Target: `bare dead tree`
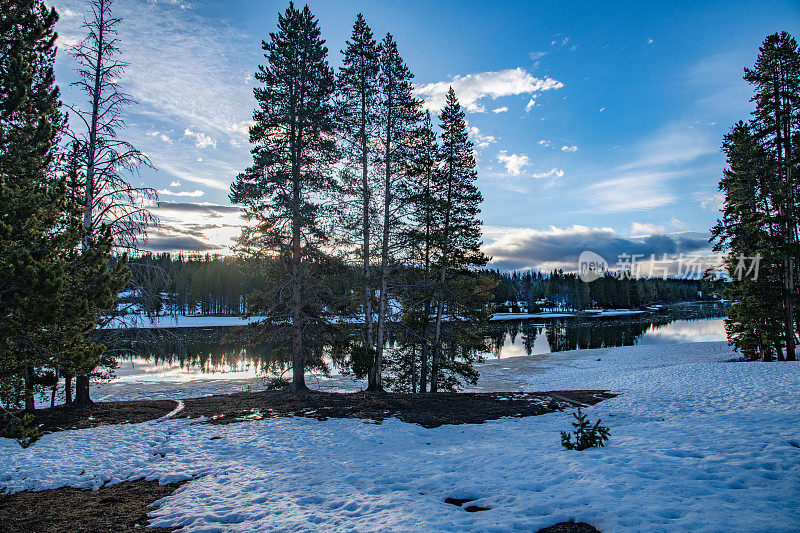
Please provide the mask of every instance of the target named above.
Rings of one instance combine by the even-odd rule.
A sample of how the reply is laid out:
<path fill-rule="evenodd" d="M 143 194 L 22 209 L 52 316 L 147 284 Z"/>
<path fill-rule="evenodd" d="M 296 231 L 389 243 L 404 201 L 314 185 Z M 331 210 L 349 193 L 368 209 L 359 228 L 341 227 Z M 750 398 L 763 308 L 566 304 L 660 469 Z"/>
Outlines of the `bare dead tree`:
<path fill-rule="evenodd" d="M 77 62 L 78 81 L 72 83 L 87 96 L 85 107 L 73 106 L 69 107 L 80 123 L 70 134 L 78 149 L 83 183 L 77 184 L 83 192 L 83 249 L 88 248 L 94 237 L 106 227 L 110 228 L 114 246 L 119 251 L 137 250 L 146 237 L 146 228 L 158 222 L 148 209 L 158 200 L 154 189 L 133 186 L 128 179 L 136 175 L 141 166 L 151 166 L 147 157 L 130 143 L 119 138 L 119 133 L 125 126 L 125 107 L 136 103 L 118 87 L 127 64 L 119 59 L 120 54 L 118 28 L 122 20 L 112 13 L 113 0 L 90 0 L 88 13 L 82 26 L 87 32 L 87 37 L 70 52 Z M 92 403 L 89 396 L 89 374 L 76 377 L 76 402 L 80 404 Z"/>
<path fill-rule="evenodd" d="M 111 227 L 116 249 L 136 250 L 146 237 L 146 229 L 157 222 L 148 208 L 158 200 L 154 189 L 133 186 L 127 178 L 137 173 L 140 166 L 151 166 L 148 158 L 128 142 L 118 137 L 119 131 L 125 127 L 125 108 L 136 103 L 120 89 L 119 84 L 127 64 L 119 59 L 120 51 L 117 29 L 122 20 L 114 16 L 112 10 L 113 0 L 90 0 L 90 12 L 82 24 L 88 36 L 70 51 L 78 64 L 77 72 L 80 79 L 72 84 L 87 95 L 86 108 L 71 106 L 71 110 L 82 126 L 71 134 L 80 145 L 83 156 L 84 178 L 83 188 L 85 192 L 83 225 L 88 239 L 104 224 Z"/>

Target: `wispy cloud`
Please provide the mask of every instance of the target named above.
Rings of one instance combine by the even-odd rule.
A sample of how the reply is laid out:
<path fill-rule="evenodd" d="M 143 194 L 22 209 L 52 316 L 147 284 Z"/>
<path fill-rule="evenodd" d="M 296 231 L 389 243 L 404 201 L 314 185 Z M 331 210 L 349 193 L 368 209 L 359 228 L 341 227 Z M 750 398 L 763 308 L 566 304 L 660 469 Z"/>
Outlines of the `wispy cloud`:
<path fill-rule="evenodd" d="M 574 145 L 568 146 L 570 145 L 565 145 L 561 147 L 561 151 L 564 152 L 569 152 L 573 153 L 578 151 L 579 149 L 578 145 Z"/>
<path fill-rule="evenodd" d="M 203 167 L 187 168 L 180 164 L 173 164 L 163 160 L 154 158 L 155 165 L 161 170 L 182 181 L 188 181 L 194 183 L 198 183 L 202 185 L 226 192 L 230 190 L 230 181 L 224 181 L 214 177 L 202 175 L 200 173 L 214 172 Z M 230 174 L 230 178 L 235 177 Z"/>
<path fill-rule="evenodd" d="M 505 96 L 516 95 L 533 95 L 544 91 L 555 90 L 563 87 L 563 83 L 550 77 L 538 78 L 529 73 L 525 69 L 519 68 L 452 76 L 450 80 L 426 84 L 416 88 L 415 93 L 425 101 L 425 107 L 433 111 L 438 111 L 443 107 L 448 89 L 452 86 L 461 104 L 470 112 L 485 112 L 486 109 L 481 100 L 487 97 L 493 99 Z"/>
<path fill-rule="evenodd" d="M 700 157 L 718 152 L 719 139 L 715 137 L 713 132 L 696 124 L 677 121 L 666 125 L 649 138 L 640 143 L 637 149 L 638 153 L 635 160 L 619 167 L 619 170 L 625 170 L 685 163 L 692 161 Z"/>
<path fill-rule="evenodd" d="M 627 174 L 623 176 L 605 180 L 588 186 L 583 196 L 587 205 L 587 211 L 598 213 L 610 213 L 645 210 L 668 205 L 675 202 L 678 198 L 667 185 L 667 180 L 682 174 L 673 172 L 655 172 L 641 171 Z"/>
<path fill-rule="evenodd" d="M 492 110 L 492 112 L 496 114 L 506 112 L 508 111 L 508 107 L 506 106 L 501 106 L 503 107 L 499 107 Z"/>
<path fill-rule="evenodd" d="M 146 135 L 153 137 L 159 138 L 162 141 L 168 144 L 172 144 L 173 142 L 172 138 L 167 135 L 166 133 L 162 133 L 158 131 L 151 131 L 146 133 L 148 134 Z"/>

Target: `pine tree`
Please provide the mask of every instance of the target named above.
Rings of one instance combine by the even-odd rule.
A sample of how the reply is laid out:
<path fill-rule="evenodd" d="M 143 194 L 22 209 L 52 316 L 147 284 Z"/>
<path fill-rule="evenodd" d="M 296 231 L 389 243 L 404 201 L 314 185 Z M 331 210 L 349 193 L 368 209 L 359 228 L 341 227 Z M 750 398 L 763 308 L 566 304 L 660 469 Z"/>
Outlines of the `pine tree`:
<path fill-rule="evenodd" d="M 360 235 L 360 243 L 355 247 L 361 257 L 362 271 L 364 324 L 362 334 L 362 347 L 366 360 L 374 361 L 373 308 L 374 291 L 371 268 L 372 255 L 371 248 L 373 238 L 372 227 L 375 211 L 372 191 L 376 187 L 370 172 L 370 164 L 374 157 L 372 145 L 379 126 L 377 105 L 379 95 L 378 76 L 380 67 L 378 46 L 363 16 L 359 13 L 354 24 L 351 38 L 343 52 L 343 64 L 338 73 L 337 84 L 338 95 L 337 102 L 338 121 L 345 147 L 345 152 L 353 167 L 358 168 L 360 176 L 347 175 L 352 195 L 356 198 L 355 214 L 347 213 L 349 229 Z"/>
<path fill-rule="evenodd" d="M 442 221 L 441 215 L 444 206 L 441 182 L 441 175 L 438 158 L 439 148 L 429 112 L 426 112 L 423 122 L 410 139 L 409 146 L 410 155 L 406 171 L 408 178 L 405 189 L 401 193 L 408 201 L 410 222 L 405 239 L 408 243 L 409 264 L 415 267 L 419 278 L 412 281 L 407 299 L 404 320 L 409 328 L 415 331 L 420 347 L 419 351 L 420 357 L 419 390 L 423 392 L 427 391 L 429 370 L 429 361 L 431 342 L 431 317 L 435 284 L 432 267 L 440 247 L 436 239 L 439 234 L 437 228 L 441 227 Z"/>
<path fill-rule="evenodd" d="M 58 349 L 53 365 L 56 370 L 65 380 L 65 397 L 67 403 L 71 403 L 71 379 L 75 376 L 84 377 L 85 382 L 76 388 L 76 400 L 79 405 L 92 404 L 89 394 L 88 377 L 97 373 L 97 367 L 113 367 L 115 362 L 105 350 L 105 346 L 96 340 L 97 326 L 104 322 L 110 310 L 115 306 L 119 292 L 123 289 L 130 278 L 130 271 L 127 266 L 127 255 L 117 256 L 113 254 L 113 236 L 111 226 L 103 224 L 88 235 L 83 224 L 85 208 L 85 178 L 82 167 L 85 151 L 75 141 L 66 155 L 65 173 L 67 203 L 65 217 L 80 229 L 72 246 L 66 251 L 65 280 L 58 295 L 60 307 L 60 320 L 49 333 Z"/>
<path fill-rule="evenodd" d="M 478 217 L 482 196 L 475 183 L 477 176 L 473 147 L 468 137 L 464 113 L 451 86 L 448 92 L 445 106 L 440 115 L 442 182 L 443 196 L 442 223 L 439 240 L 441 249 L 437 267 L 438 277 L 433 347 L 434 351 L 431 369 L 430 392 L 437 392 L 439 384 L 439 374 L 444 346 L 442 326 L 446 305 L 452 304 L 454 312 L 459 303 L 458 297 L 465 295 L 451 292 L 447 282 L 449 273 L 485 265 L 488 259 L 481 251 L 481 223 Z M 479 309 L 483 299 L 477 299 L 472 301 Z M 452 353 L 450 359 L 455 360 Z"/>
<path fill-rule="evenodd" d="M 383 176 L 381 194 L 383 203 L 382 212 L 378 317 L 374 366 L 369 374 L 368 390 L 382 390 L 381 370 L 389 320 L 389 293 L 391 288 L 389 284 L 390 271 L 394 268 L 403 246 L 402 242 L 405 201 L 398 193 L 405 178 L 404 171 L 409 153 L 408 147 L 409 141 L 420 120 L 421 102 L 413 96 L 412 74 L 400 56 L 392 36 L 387 33 L 380 45 L 380 95 L 379 106 L 381 130 L 381 145 L 380 162 L 383 168 Z"/>
<path fill-rule="evenodd" d="M 55 34 L 54 27 L 58 18 L 55 10 L 36 0 L 1 0 L 0 10 L 3 14 L 0 24 L 0 170 L 0 370 L 1 396 L 4 403 L 15 404 L 22 399 L 27 410 L 34 409 L 34 392 L 51 381 L 52 371 L 46 368 L 54 352 L 46 334 L 59 318 L 58 293 L 64 281 L 64 247 L 71 237 L 63 231 L 64 185 L 55 172 L 58 140 L 63 127 L 58 90 L 54 83 Z"/>
<path fill-rule="evenodd" d="M 324 257 L 321 247 L 331 233 L 325 224 L 323 199 L 336 188 L 332 167 L 338 158 L 335 142 L 335 116 L 332 102 L 335 86 L 333 71 L 328 65 L 326 48 L 317 21 L 307 6 L 300 10 L 291 5 L 278 18 L 278 30 L 270 34 L 270 40 L 262 45 L 268 65 L 259 66 L 256 78 L 262 85 L 253 89 L 258 106 L 254 113 L 254 124 L 249 131 L 254 164 L 237 177 L 231 188 L 230 201 L 243 205 L 247 224 L 241 237 L 240 250 L 253 256 L 278 256 L 281 271 L 273 273 L 279 282 L 273 294 L 262 291 L 263 298 L 254 298 L 248 312 L 260 312 L 268 315 L 268 325 L 276 329 L 271 339 L 289 348 L 292 358 L 293 380 L 290 389 L 297 392 L 305 391 L 304 368 L 314 330 L 325 324 L 325 306 L 321 304 L 312 267 Z M 285 324 L 289 324 L 287 338 Z"/>
<path fill-rule="evenodd" d="M 723 147 L 728 157 L 729 167 L 720 183 L 725 199 L 722 217 L 712 231 L 715 249 L 727 253 L 726 265 L 733 278 L 727 293 L 737 301 L 730 311 L 726 326 L 731 342 L 748 357 L 769 360 L 777 358 L 796 360 L 795 336 L 798 327 L 795 309 L 798 298 L 795 288 L 800 262 L 798 192 L 798 172 L 800 136 L 800 54 L 796 41 L 786 32 L 769 35 L 763 42 L 754 69 L 745 69 L 745 80 L 754 85 L 756 109 L 749 124 L 739 122 L 725 139 Z M 741 277 L 742 257 L 750 261 L 755 257 L 760 257 L 758 279 L 751 274 Z"/>
<path fill-rule="evenodd" d="M 800 53 L 795 39 L 785 32 L 768 35 L 760 48 L 760 52 L 753 69 L 745 69 L 745 80 L 754 85 L 756 90 L 753 100 L 757 103 L 752 122 L 755 135 L 773 161 L 775 176 L 772 201 L 775 211 L 775 222 L 780 234 L 778 245 L 781 251 L 783 267 L 784 340 L 787 360 L 795 361 L 795 334 L 796 328 L 795 309 L 795 281 L 800 253 L 798 249 L 798 203 L 797 168 L 800 156 L 793 148 L 800 136 Z"/>
<path fill-rule="evenodd" d="M 772 360 L 776 357 L 781 358 L 781 347 L 777 341 L 783 336 L 781 267 L 783 260 L 777 252 L 781 247 L 775 241 L 775 224 L 771 196 L 774 175 L 769 157 L 754 135 L 751 126 L 740 121 L 724 139 L 723 149 L 727 156 L 728 166 L 719 185 L 724 195 L 722 217 L 712 231 L 715 251 L 726 253 L 725 265 L 731 278 L 726 290 L 726 297 L 733 301 L 726 320 L 726 329 L 732 345 L 750 359 Z M 740 258 L 760 257 L 758 277 L 742 276 Z"/>

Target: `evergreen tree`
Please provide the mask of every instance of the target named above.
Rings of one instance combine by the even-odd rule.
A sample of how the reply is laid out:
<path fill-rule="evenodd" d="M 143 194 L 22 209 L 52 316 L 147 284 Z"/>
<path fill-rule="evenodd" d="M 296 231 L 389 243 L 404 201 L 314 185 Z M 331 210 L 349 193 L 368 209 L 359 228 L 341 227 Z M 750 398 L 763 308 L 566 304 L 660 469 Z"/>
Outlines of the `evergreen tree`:
<path fill-rule="evenodd" d="M 439 148 L 429 112 L 426 112 L 423 122 L 411 138 L 409 144 L 410 156 L 408 161 L 406 189 L 401 193 L 408 201 L 410 222 L 405 239 L 408 243 L 409 264 L 416 266 L 418 277 L 409 283 L 409 292 L 406 301 L 404 321 L 411 330 L 416 331 L 416 339 L 420 346 L 419 381 L 419 390 L 423 392 L 427 390 L 431 339 L 431 319 L 433 300 L 435 289 L 432 266 L 439 248 L 437 239 L 438 233 L 437 228 L 442 224 L 443 200 L 440 169 L 438 162 Z"/>
<path fill-rule="evenodd" d="M 772 360 L 776 354 L 780 358 L 781 350 L 778 341 L 783 334 L 783 314 L 776 306 L 782 303 L 781 262 L 780 254 L 774 253 L 780 248 L 774 246 L 774 219 L 772 215 L 770 162 L 768 155 L 755 137 L 750 126 L 740 121 L 724 139 L 723 148 L 727 156 L 728 166 L 719 185 L 724 195 L 722 217 L 712 231 L 715 252 L 727 252 L 726 266 L 732 280 L 726 291 L 726 297 L 733 301 L 726 320 L 726 328 L 730 342 L 742 353 L 751 359 Z M 741 259 L 760 257 L 758 277 L 743 275 Z"/>
<path fill-rule="evenodd" d="M 352 194 L 356 198 L 355 213 L 347 213 L 349 231 L 360 234 L 360 243 L 355 247 L 361 258 L 362 269 L 364 326 L 362 333 L 362 349 L 366 360 L 374 360 L 373 317 L 373 307 L 374 291 L 371 268 L 372 255 L 371 248 L 373 238 L 372 227 L 375 211 L 372 191 L 376 186 L 370 172 L 370 164 L 374 156 L 372 145 L 379 126 L 378 106 L 379 88 L 378 84 L 379 64 L 379 48 L 363 16 L 359 13 L 354 24 L 351 38 L 343 52 L 343 64 L 338 73 L 337 84 L 338 93 L 337 106 L 339 125 L 345 145 L 345 152 L 352 167 L 358 169 L 358 177 L 346 173 Z"/>
<path fill-rule="evenodd" d="M 322 305 L 312 267 L 325 259 L 321 247 L 331 233 L 325 225 L 324 199 L 336 186 L 331 167 L 337 160 L 335 141 L 335 118 L 332 100 L 335 88 L 333 70 L 328 66 L 327 51 L 317 21 L 307 6 L 300 10 L 291 5 L 278 18 L 278 29 L 262 44 L 268 64 L 259 66 L 256 78 L 261 84 L 253 90 L 258 106 L 254 113 L 255 124 L 249 130 L 254 164 L 237 177 L 231 188 L 230 201 L 243 205 L 247 224 L 240 240 L 241 251 L 256 256 L 276 255 L 280 260 L 280 271 L 274 277 L 278 282 L 272 291 L 266 289 L 260 293 L 269 297 L 255 298 L 249 312 L 260 312 L 268 316 L 266 326 L 273 326 L 272 339 L 288 348 L 292 356 L 293 380 L 290 389 L 297 392 L 305 390 L 304 365 L 316 330 L 325 325 L 326 306 Z"/>
<path fill-rule="evenodd" d="M 387 33 L 380 45 L 379 107 L 381 131 L 380 141 L 381 147 L 380 160 L 383 170 L 381 194 L 382 198 L 382 215 L 378 312 L 375 358 L 368 385 L 368 390 L 382 390 L 381 370 L 389 321 L 390 271 L 394 268 L 404 246 L 402 239 L 406 201 L 398 194 L 406 177 L 404 171 L 409 153 L 408 146 L 421 117 L 420 112 L 421 102 L 413 96 L 412 74 L 400 56 L 392 36 Z"/>
<path fill-rule="evenodd" d="M 798 249 L 798 213 L 797 168 L 800 156 L 793 148 L 800 140 L 800 54 L 796 40 L 786 32 L 768 35 L 759 50 L 759 54 L 753 69 L 745 69 L 744 79 L 754 85 L 756 92 L 753 98 L 756 106 L 752 122 L 754 133 L 773 163 L 773 182 L 772 199 L 776 229 L 779 234 L 776 244 L 780 250 L 783 264 L 782 273 L 783 284 L 784 338 L 787 360 L 795 360 L 795 339 L 796 323 L 794 306 L 796 298 L 795 289 L 800 253 Z"/>
<path fill-rule="evenodd" d="M 451 86 L 448 92 L 445 106 L 440 115 L 441 138 L 442 194 L 442 224 L 439 230 L 440 256 L 437 263 L 438 279 L 433 347 L 434 351 L 431 369 L 430 392 L 437 392 L 444 340 L 442 326 L 447 304 L 453 304 L 452 310 L 457 309 L 458 297 L 463 295 L 451 290 L 447 283 L 448 273 L 485 265 L 488 259 L 481 251 L 481 223 L 478 217 L 482 196 L 475 184 L 477 173 L 472 143 L 468 138 L 464 113 Z M 471 302 L 480 310 L 481 299 L 476 299 Z M 450 361 L 454 360 L 455 353 L 451 353 Z M 480 319 L 480 313 L 473 318 Z"/>
<path fill-rule="evenodd" d="M 727 292 L 735 301 L 726 324 L 730 341 L 748 357 L 768 360 L 777 358 L 795 360 L 795 338 L 798 326 L 795 310 L 798 297 L 795 288 L 800 262 L 798 240 L 800 225 L 798 205 L 798 146 L 800 142 L 800 54 L 796 41 L 786 32 L 769 35 L 762 44 L 754 69 L 745 69 L 745 79 L 754 85 L 756 109 L 749 124 L 738 122 L 723 142 L 729 165 L 720 183 L 725 199 L 721 218 L 711 232 L 716 251 L 727 252 L 726 265 L 733 279 Z M 744 261 L 760 260 L 757 278 Z"/>
<path fill-rule="evenodd" d="M 97 326 L 107 320 L 109 311 L 114 308 L 119 292 L 124 288 L 130 277 L 126 253 L 119 257 L 113 256 L 113 238 L 111 226 L 104 224 L 88 236 L 82 223 L 85 210 L 85 178 L 82 167 L 85 151 L 74 141 L 66 157 L 66 215 L 80 230 L 72 246 L 66 251 L 65 280 L 58 297 L 61 308 L 59 322 L 49 333 L 58 349 L 53 365 L 57 373 L 65 379 L 65 403 L 71 403 L 71 381 L 74 376 L 84 377 L 76 389 L 76 402 L 81 405 L 92 403 L 89 393 L 88 378 L 92 375 L 103 375 L 97 372 L 98 367 L 114 368 L 115 362 L 105 351 L 105 346 L 96 340 Z"/>
<path fill-rule="evenodd" d="M 5 404 L 15 404 L 22 399 L 27 410 L 34 409 L 34 393 L 52 380 L 52 372 L 45 370 L 54 350 L 46 334 L 59 319 L 58 293 L 64 281 L 64 260 L 62 252 L 72 236 L 63 231 L 64 185 L 55 172 L 58 139 L 63 127 L 58 90 L 54 83 L 55 34 L 54 27 L 58 18 L 54 9 L 48 8 L 40 0 L 1 0 L 0 5 L 0 90 L 0 381 L 0 395 Z"/>

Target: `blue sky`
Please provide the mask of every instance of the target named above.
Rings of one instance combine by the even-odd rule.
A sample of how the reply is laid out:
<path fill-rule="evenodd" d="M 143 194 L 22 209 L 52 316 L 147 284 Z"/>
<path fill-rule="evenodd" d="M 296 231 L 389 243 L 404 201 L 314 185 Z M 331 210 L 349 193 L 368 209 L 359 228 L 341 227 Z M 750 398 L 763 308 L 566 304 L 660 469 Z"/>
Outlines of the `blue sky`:
<path fill-rule="evenodd" d="M 725 162 L 719 150 L 722 136 L 736 120 L 748 117 L 751 91 L 741 77 L 742 67 L 753 64 L 759 44 L 768 33 L 800 29 L 800 5 L 795 2 L 615 2 L 372 2 L 309 2 L 319 20 L 336 68 L 356 14 L 362 11 L 377 37 L 391 31 L 405 60 L 415 74 L 418 93 L 434 111 L 451 83 L 468 111 L 467 119 L 477 148 L 486 248 L 499 268 L 571 268 L 583 248 L 598 251 L 612 262 L 617 253 L 692 253 L 705 250 L 709 227 L 715 222 L 720 198 L 715 188 Z M 238 211 L 227 202 L 228 183 L 250 163 L 247 129 L 254 105 L 252 73 L 263 59 L 259 44 L 275 27 L 277 15 L 288 3 L 265 1 L 189 1 L 117 0 L 117 13 L 125 19 L 120 34 L 125 59 L 130 65 L 122 85 L 140 104 L 130 111 L 125 136 L 149 155 L 156 169 L 145 169 L 136 181 L 160 190 L 162 227 L 151 232 L 150 247 L 155 250 L 194 250 L 226 252 L 231 237 L 238 234 Z M 69 86 L 74 65 L 63 50 L 81 37 L 82 1 L 60 0 L 53 3 L 61 13 L 57 77 L 67 104 L 81 98 Z"/>

